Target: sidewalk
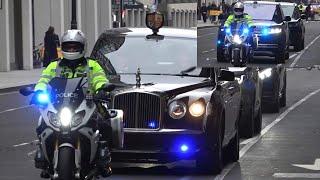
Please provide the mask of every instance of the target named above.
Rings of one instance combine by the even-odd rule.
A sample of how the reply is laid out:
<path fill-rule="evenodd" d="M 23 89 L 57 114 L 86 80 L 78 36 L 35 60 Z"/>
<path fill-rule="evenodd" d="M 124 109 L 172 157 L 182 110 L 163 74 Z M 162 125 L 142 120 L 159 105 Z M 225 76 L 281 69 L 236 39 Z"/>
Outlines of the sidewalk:
<path fill-rule="evenodd" d="M 3 89 L 17 87 L 31 84 L 35 84 L 39 79 L 42 71 L 42 69 L 36 69 L 32 70 L 19 70 L 7 72 L 0 72 L 0 89 Z"/>
<path fill-rule="evenodd" d="M 212 23 L 209 21 L 208 20 L 205 24 L 203 21 L 204 20 L 198 20 L 197 24 L 197 28 L 199 29 L 213 27 L 217 27 L 219 26 L 218 22 L 217 24 Z"/>

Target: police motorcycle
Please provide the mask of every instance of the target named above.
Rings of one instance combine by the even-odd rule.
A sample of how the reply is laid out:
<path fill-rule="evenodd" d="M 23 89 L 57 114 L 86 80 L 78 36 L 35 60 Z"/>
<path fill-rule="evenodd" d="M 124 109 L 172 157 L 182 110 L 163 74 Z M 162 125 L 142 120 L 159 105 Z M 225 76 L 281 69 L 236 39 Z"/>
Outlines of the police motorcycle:
<path fill-rule="evenodd" d="M 93 180 L 99 177 L 100 173 L 99 169 L 104 167 L 106 158 L 110 159 L 109 148 L 123 148 L 123 114 L 122 110 L 115 110 L 107 108 L 110 100 L 106 95 L 89 95 L 88 80 L 84 77 L 70 79 L 55 77 L 49 83 L 47 92 L 37 91 L 35 93 L 31 87 L 20 89 L 20 93 L 25 96 L 34 95 L 31 99 L 31 103 L 37 106 L 41 115 L 39 120 L 43 125 L 43 130 L 39 136 L 39 144 L 45 157 L 44 163 L 47 167 L 46 171 L 52 179 L 66 180 L 83 179 L 88 179 Z M 102 125 L 106 122 L 111 129 L 109 134 L 108 141 L 102 141 L 98 126 L 102 124 L 97 121 L 103 121 Z M 109 119 L 103 119 L 98 112 L 98 107 L 103 107 L 107 110 Z M 110 93 L 115 87 L 115 85 L 109 84 L 102 89 Z M 36 168 L 40 168 L 40 164 L 35 163 Z"/>
<path fill-rule="evenodd" d="M 232 23 L 230 27 L 224 28 L 225 34 L 224 44 L 225 46 L 224 50 L 224 54 L 226 57 L 226 59 L 229 59 L 232 65 L 236 67 L 242 67 L 246 66 L 246 63 L 252 58 L 253 54 L 252 45 L 249 43 L 251 38 L 252 38 L 252 34 L 253 28 L 249 28 L 246 22 L 242 21 L 238 22 L 236 22 Z"/>

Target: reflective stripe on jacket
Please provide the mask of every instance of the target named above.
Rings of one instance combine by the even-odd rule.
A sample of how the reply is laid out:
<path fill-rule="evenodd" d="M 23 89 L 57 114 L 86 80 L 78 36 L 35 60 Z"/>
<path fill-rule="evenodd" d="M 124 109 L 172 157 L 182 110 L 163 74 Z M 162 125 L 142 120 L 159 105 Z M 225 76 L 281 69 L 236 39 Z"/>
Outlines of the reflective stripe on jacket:
<path fill-rule="evenodd" d="M 74 72 L 73 74 L 72 69 L 66 66 L 62 66 L 58 67 L 60 61 L 55 61 L 50 63 L 47 68 L 43 70 L 40 80 L 38 82 L 35 87 L 35 91 L 38 90 L 43 90 L 43 91 L 47 90 L 47 86 L 49 82 L 52 78 L 56 77 L 57 72 L 57 68 L 61 68 L 61 76 L 67 78 L 74 78 L 83 76 L 86 72 L 86 68 L 88 65 L 89 69 L 89 73 L 88 77 L 89 77 L 90 90 L 92 90 L 92 92 L 95 92 L 105 84 L 109 82 L 104 71 L 100 65 L 95 60 L 89 59 L 87 61 L 87 65 L 81 65 L 75 68 Z"/>
<path fill-rule="evenodd" d="M 229 27 L 232 23 L 237 22 L 244 20 L 247 24 L 249 27 L 253 26 L 252 16 L 251 18 L 251 16 L 246 14 L 242 16 L 244 17 L 242 18 L 236 18 L 234 14 L 231 14 L 231 16 L 230 14 L 225 22 L 224 27 Z"/>

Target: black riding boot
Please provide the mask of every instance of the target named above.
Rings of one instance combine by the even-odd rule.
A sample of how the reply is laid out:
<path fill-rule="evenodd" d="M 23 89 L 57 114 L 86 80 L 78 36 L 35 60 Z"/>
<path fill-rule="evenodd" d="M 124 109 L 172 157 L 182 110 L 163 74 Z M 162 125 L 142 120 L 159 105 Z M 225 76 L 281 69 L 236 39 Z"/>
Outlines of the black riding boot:
<path fill-rule="evenodd" d="M 100 173 L 102 177 L 107 177 L 111 175 L 112 174 L 111 163 L 111 154 L 108 148 L 107 143 L 106 141 L 100 141 L 99 144 L 97 155 L 97 165 Z"/>

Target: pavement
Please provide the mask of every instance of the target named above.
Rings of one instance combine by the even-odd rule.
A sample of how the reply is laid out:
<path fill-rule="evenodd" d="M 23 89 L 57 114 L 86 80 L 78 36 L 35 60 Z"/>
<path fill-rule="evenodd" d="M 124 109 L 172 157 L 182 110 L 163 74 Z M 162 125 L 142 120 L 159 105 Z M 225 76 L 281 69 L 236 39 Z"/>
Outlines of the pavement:
<path fill-rule="evenodd" d="M 42 71 L 42 69 L 36 69 L 32 70 L 19 70 L 7 72 L 0 72 L 0 89 L 4 89 L 11 88 L 19 86 L 23 86 L 32 84 L 36 83 L 39 79 Z"/>
<path fill-rule="evenodd" d="M 313 53 L 308 52 L 314 52 L 320 45 L 320 41 L 317 39 L 320 38 L 320 33 L 319 29 L 320 23 L 319 21 L 309 21 L 305 23 L 306 32 L 305 37 L 305 49 L 299 52 L 294 52 L 291 46 L 290 53 L 290 58 L 286 61 L 285 65 L 292 68 L 297 67 L 303 67 L 316 66 L 320 65 L 320 58 L 315 58 Z M 197 45 L 198 51 L 198 58 L 197 58 L 199 66 L 214 66 L 225 67 L 230 66 L 230 63 L 225 63 L 217 62 L 216 56 L 216 47 L 218 28 L 216 27 L 210 27 L 198 30 L 198 47 Z M 250 66 L 268 67 L 276 65 L 273 58 L 257 57 L 253 63 L 246 64 Z"/>

